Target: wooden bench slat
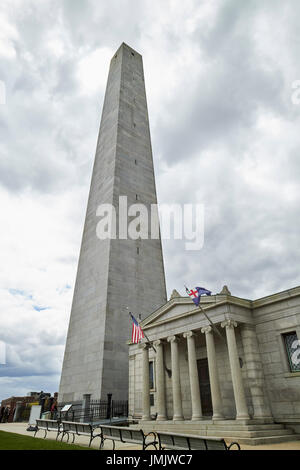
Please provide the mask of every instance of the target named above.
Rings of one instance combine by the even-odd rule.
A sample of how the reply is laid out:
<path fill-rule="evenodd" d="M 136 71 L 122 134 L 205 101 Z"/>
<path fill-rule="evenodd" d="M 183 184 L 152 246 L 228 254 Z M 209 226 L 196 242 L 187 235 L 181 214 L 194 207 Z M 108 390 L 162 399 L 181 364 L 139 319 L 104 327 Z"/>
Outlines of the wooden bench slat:
<path fill-rule="evenodd" d="M 226 445 L 224 441 L 223 442 L 219 442 L 211 440 L 206 440 L 207 448 L 209 450 L 226 450 Z"/>
<path fill-rule="evenodd" d="M 114 447 L 114 441 L 120 441 L 124 443 L 130 443 L 141 444 L 144 450 L 145 449 L 152 444 L 156 448 L 157 443 L 156 439 L 152 439 L 151 441 L 147 442 L 146 441 L 148 435 L 143 433 L 142 429 L 138 429 L 127 427 L 120 426 L 98 425 L 101 430 L 102 441 L 101 442 L 101 447 L 102 447 L 106 439 L 113 441 L 113 449 Z"/>
<path fill-rule="evenodd" d="M 140 442 L 143 442 L 143 439 L 144 437 L 140 430 L 132 430 L 132 439 L 135 439 Z"/>
<path fill-rule="evenodd" d="M 94 434 L 94 429 L 97 427 L 93 427 L 90 423 L 83 423 L 68 421 L 51 420 L 37 419 L 37 429 L 34 435 L 40 430 L 44 430 L 45 434 L 44 439 L 46 436 L 48 431 L 57 431 L 57 435 L 56 440 L 60 434 L 62 434 L 62 441 L 66 434 L 69 442 L 69 434 L 73 435 L 73 443 L 76 435 L 84 435 L 90 437 L 89 447 L 94 438 L 101 436 L 98 434 Z"/>
<path fill-rule="evenodd" d="M 212 440 L 217 441 L 223 441 L 223 438 L 211 436 L 206 436 L 198 435 L 186 434 L 174 433 L 162 431 L 156 431 L 157 434 L 169 436 L 184 436 L 186 437 L 199 439 L 199 438 Z"/>
<path fill-rule="evenodd" d="M 164 449 L 193 450 L 229 450 L 231 445 L 235 444 L 240 449 L 239 443 L 232 443 L 229 447 L 223 438 L 207 436 L 201 436 L 184 434 L 165 432 L 155 431 L 158 437 L 160 449 L 166 448 Z"/>
<path fill-rule="evenodd" d="M 192 450 L 205 450 L 207 449 L 205 441 L 198 438 L 191 437 L 189 438 L 190 448 Z"/>
<path fill-rule="evenodd" d="M 34 436 L 34 438 L 39 430 L 43 430 L 45 433 L 44 438 L 46 438 L 48 431 L 53 431 L 57 432 L 56 440 L 61 432 L 60 427 L 60 422 L 55 420 L 37 419 L 36 422 L 36 430 Z"/>
<path fill-rule="evenodd" d="M 174 435 L 174 446 L 182 448 L 180 449 L 182 450 L 189 450 L 189 446 L 188 439 L 186 436 L 180 436 L 176 435 L 175 437 Z"/>

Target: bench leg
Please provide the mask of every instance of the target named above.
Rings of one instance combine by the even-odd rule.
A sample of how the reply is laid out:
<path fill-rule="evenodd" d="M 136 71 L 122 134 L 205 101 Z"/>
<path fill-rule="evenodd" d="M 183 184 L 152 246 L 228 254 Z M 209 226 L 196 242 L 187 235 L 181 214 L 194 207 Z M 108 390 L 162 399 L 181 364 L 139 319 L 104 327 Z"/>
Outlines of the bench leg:
<path fill-rule="evenodd" d="M 111 439 L 107 438 L 107 439 L 112 441 L 112 445 L 113 445 L 112 451 L 116 450 L 115 449 L 115 443 L 114 439 Z"/>
<path fill-rule="evenodd" d="M 46 438 L 47 434 L 47 430 L 45 430 L 44 440 Z"/>
<path fill-rule="evenodd" d="M 104 441 L 107 440 L 111 440 L 112 442 L 113 447 L 112 449 L 114 452 L 115 448 L 115 443 L 114 439 L 104 438 L 102 436 L 98 436 L 101 437 L 101 441 L 100 444 L 99 449 L 102 449 L 104 446 Z"/>
<path fill-rule="evenodd" d="M 75 440 L 75 434 L 73 434 L 73 438 L 72 443 L 73 444 Z"/>
<path fill-rule="evenodd" d="M 34 434 L 34 437 L 36 437 L 36 435 L 39 430 L 37 428 Z"/>
<path fill-rule="evenodd" d="M 90 447 L 93 440 L 97 437 L 101 437 L 101 439 L 102 439 L 101 435 L 97 435 L 99 434 L 95 435 L 91 434 L 89 443 L 89 447 Z"/>
<path fill-rule="evenodd" d="M 226 450 L 230 450 L 232 446 L 236 445 L 238 450 L 241 450 L 240 447 L 239 443 L 235 442 L 232 442 L 227 448 L 226 446 Z"/>
<path fill-rule="evenodd" d="M 153 446 L 155 449 L 156 451 L 157 449 L 156 443 L 147 443 L 149 444 L 144 443 L 143 446 L 143 450 L 145 450 L 148 448 L 146 447 Z"/>
<path fill-rule="evenodd" d="M 63 432 L 62 435 L 61 442 L 62 442 L 65 435 L 67 435 L 68 436 L 67 443 L 69 440 L 69 433 L 67 432 Z"/>

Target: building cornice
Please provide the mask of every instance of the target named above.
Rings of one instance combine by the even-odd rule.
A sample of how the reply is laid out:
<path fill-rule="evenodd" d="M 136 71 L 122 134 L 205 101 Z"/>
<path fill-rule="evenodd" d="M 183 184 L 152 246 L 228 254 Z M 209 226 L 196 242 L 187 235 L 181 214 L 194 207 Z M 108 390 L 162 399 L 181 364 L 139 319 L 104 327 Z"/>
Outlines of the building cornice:
<path fill-rule="evenodd" d="M 296 286 L 298 287 L 293 288 L 277 293 L 252 301 L 253 307 L 252 306 L 253 309 L 258 308 L 274 303 L 279 302 L 300 296 L 300 286 Z"/>
<path fill-rule="evenodd" d="M 201 310 L 196 306 L 191 309 L 173 316 L 160 320 L 159 319 L 176 305 L 185 305 L 194 306 L 193 301 L 187 297 L 181 297 L 179 298 L 174 298 L 170 300 L 164 305 L 154 312 L 141 322 L 141 325 L 144 330 L 167 323 L 175 321 L 182 318 L 201 313 Z M 252 309 L 251 301 L 228 295 L 218 295 L 207 297 L 201 301 L 201 308 L 206 312 L 225 305 L 232 305 L 242 307 L 248 309 Z"/>
<path fill-rule="evenodd" d="M 217 295 L 201 297 L 201 306 L 203 310 L 210 310 L 225 304 L 238 306 L 253 310 L 272 304 L 280 302 L 300 296 L 300 286 L 254 300 L 246 299 L 229 295 L 215 294 Z M 153 326 L 169 322 L 183 317 L 192 315 L 199 312 L 199 309 L 196 307 L 189 310 L 188 311 L 160 321 L 158 319 L 177 305 L 184 305 L 193 306 L 193 301 L 188 297 L 176 297 L 172 296 L 170 300 L 148 316 L 141 322 L 141 326 L 146 329 Z"/>

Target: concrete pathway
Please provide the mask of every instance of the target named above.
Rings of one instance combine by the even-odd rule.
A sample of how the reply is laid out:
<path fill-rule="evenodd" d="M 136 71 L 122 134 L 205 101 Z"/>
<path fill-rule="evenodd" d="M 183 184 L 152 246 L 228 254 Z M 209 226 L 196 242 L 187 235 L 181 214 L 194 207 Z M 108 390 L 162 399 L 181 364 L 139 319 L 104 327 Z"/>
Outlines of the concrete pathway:
<path fill-rule="evenodd" d="M 33 437 L 35 432 L 26 431 L 28 425 L 24 423 L 0 423 L 0 431 L 4 431 Z M 116 450 L 136 450 L 141 448 L 137 445 L 118 443 L 120 442 L 115 442 L 115 446 Z M 74 444 L 88 447 L 89 438 L 85 436 L 76 436 Z M 100 438 L 95 438 L 92 443 L 91 447 L 98 449 L 100 444 Z M 112 450 L 112 441 L 105 441 L 103 449 L 106 450 Z M 46 439 L 50 439 L 55 440 L 56 436 L 56 432 L 48 432 Z M 40 430 L 36 435 L 36 438 L 44 438 L 44 431 Z M 63 442 L 67 442 L 67 437 L 65 436 Z M 69 444 L 72 442 L 72 436 L 70 436 Z M 60 440 L 61 436 L 57 439 Z"/>
<path fill-rule="evenodd" d="M 291 442 L 281 443 L 269 445 L 259 445 L 257 446 L 241 445 L 241 450 L 300 450 L 300 441 L 293 441 Z M 30 432 L 26 431 L 28 425 L 24 423 L 0 423 L 0 430 L 34 437 L 34 432 Z M 116 450 L 140 450 L 141 446 L 130 444 L 125 444 L 116 442 Z M 82 436 L 76 436 L 75 440 L 75 444 L 84 446 L 88 446 L 89 441 L 88 437 Z M 112 450 L 112 441 L 105 441 L 104 450 Z M 100 443 L 100 439 L 96 438 L 92 443 L 92 447 L 98 449 Z M 55 440 L 56 434 L 55 432 L 49 432 L 47 435 L 47 439 Z M 37 433 L 36 437 L 43 437 L 45 432 L 41 431 Z M 66 442 L 66 436 L 64 440 Z"/>

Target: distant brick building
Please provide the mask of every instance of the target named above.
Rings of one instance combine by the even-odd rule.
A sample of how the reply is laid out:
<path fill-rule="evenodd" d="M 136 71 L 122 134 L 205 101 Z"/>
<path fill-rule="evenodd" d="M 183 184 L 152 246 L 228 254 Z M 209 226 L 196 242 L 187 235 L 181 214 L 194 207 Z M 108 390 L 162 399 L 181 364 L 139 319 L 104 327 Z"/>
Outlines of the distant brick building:
<path fill-rule="evenodd" d="M 30 394 L 26 396 L 19 396 L 17 397 L 13 396 L 5 399 L 1 401 L 1 409 L 9 407 L 9 414 L 8 419 L 6 419 L 7 422 L 11 422 L 14 420 L 14 416 L 17 403 L 21 403 L 24 408 L 28 403 L 34 403 L 38 401 L 40 392 L 30 392 Z M 46 393 L 47 397 L 50 397 L 51 395 L 50 393 Z"/>

